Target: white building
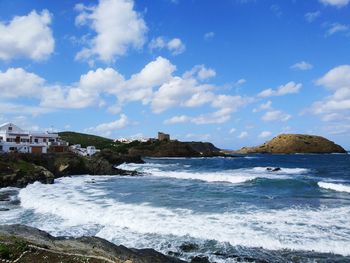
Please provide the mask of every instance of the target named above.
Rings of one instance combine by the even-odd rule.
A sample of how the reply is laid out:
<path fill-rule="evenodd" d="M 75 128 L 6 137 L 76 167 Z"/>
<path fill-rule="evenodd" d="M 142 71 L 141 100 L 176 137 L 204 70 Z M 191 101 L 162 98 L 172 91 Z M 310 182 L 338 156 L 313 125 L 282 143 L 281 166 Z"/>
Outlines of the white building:
<path fill-rule="evenodd" d="M 60 144 L 59 138 L 57 133 L 52 133 L 44 132 L 42 133 L 25 131 L 15 125 L 11 123 L 7 123 L 0 125 L 0 152 L 11 152 L 34 153 L 47 153 L 48 148 L 52 145 L 56 145 Z"/>
<path fill-rule="evenodd" d="M 77 144 L 75 145 L 70 146 L 70 150 L 73 152 L 82 156 L 91 156 L 101 151 L 98 148 L 97 150 L 95 146 L 89 146 L 85 148 L 82 148 L 80 144 Z"/>

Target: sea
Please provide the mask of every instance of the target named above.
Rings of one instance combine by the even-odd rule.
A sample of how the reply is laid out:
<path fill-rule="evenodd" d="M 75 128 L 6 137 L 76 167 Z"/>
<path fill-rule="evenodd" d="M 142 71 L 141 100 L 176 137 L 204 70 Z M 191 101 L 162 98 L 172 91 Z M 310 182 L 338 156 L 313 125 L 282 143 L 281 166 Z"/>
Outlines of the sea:
<path fill-rule="evenodd" d="M 152 248 L 160 252 L 189 261 L 195 257 L 207 257 L 210 262 L 350 262 L 350 155 L 342 154 L 314 154 L 275 155 L 262 154 L 228 158 L 145 158 L 145 164 L 122 164 L 118 168 L 140 171 L 144 176 L 129 177 L 109 176 L 74 176 L 56 179 L 54 184 L 33 183 L 22 189 L 12 188 L 0 188 L 0 224 L 24 224 L 44 230 L 55 236 L 74 236 L 91 235 L 106 239 L 116 244 L 134 248 Z"/>

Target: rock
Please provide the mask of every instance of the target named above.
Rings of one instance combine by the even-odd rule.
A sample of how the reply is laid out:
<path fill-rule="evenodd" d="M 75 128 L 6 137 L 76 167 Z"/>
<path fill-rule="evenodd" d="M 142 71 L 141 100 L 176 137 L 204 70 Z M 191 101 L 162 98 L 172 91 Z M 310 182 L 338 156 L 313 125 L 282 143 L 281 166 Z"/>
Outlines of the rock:
<path fill-rule="evenodd" d="M 179 248 L 184 252 L 191 252 L 199 249 L 199 246 L 197 244 L 193 243 L 185 242 L 187 243 L 183 243 Z"/>
<path fill-rule="evenodd" d="M 0 242 L 5 243 L 12 261 L 19 257 L 21 253 L 26 252 L 19 262 L 99 262 L 109 262 L 124 263 L 128 262 L 137 263 L 180 263 L 184 261 L 164 255 L 152 249 L 130 249 L 123 246 L 117 246 L 103 239 L 95 237 L 82 237 L 78 238 L 62 237 L 54 237 L 43 231 L 23 225 L 7 225 L 5 226 L 0 226 Z M 21 252 L 18 251 L 18 244 L 21 244 Z M 31 258 L 35 261 L 30 261 Z"/>
<path fill-rule="evenodd" d="M 197 256 L 193 258 L 192 257 L 191 263 L 211 263 L 208 258 L 209 257 L 201 256 Z"/>
<path fill-rule="evenodd" d="M 29 184 L 38 181 L 42 183 L 53 183 L 55 178 L 78 175 L 111 175 L 134 176 L 141 175 L 135 171 L 127 171 L 115 168 L 115 164 L 132 161 L 139 162 L 143 162 L 140 157 L 123 157 L 111 154 L 110 156 L 106 153 L 97 154 L 91 157 L 84 157 L 69 152 L 67 153 L 30 154 L 21 154 L 17 153 L 5 154 L 0 155 L 0 187 L 6 187 L 10 186 L 19 187 L 24 187 Z"/>
<path fill-rule="evenodd" d="M 264 153 L 277 153 L 282 154 L 305 153 L 347 153 L 342 147 L 327 139 L 320 136 L 297 134 L 282 134 L 278 136 L 267 142 L 262 145 L 254 147 L 246 147 L 234 152 L 241 154 Z"/>
<path fill-rule="evenodd" d="M 265 169 L 270 172 L 282 171 L 281 170 L 281 169 L 282 168 L 278 167 L 273 168 L 269 167 Z"/>

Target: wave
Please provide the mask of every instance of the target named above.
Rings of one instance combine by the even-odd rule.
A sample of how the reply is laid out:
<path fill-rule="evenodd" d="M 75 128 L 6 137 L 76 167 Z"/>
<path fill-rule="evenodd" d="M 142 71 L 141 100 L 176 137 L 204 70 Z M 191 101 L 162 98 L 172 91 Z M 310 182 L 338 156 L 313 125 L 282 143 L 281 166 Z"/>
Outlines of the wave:
<path fill-rule="evenodd" d="M 21 190 L 19 195 L 23 209 L 34 211 L 37 216 L 29 222 L 33 226 L 39 227 L 55 235 L 80 235 L 93 234 L 111 241 L 115 243 L 137 248 L 146 247 L 151 247 L 159 250 L 166 249 L 169 240 L 177 240 L 181 242 L 188 239 L 194 239 L 200 242 L 207 240 L 213 240 L 223 245 L 225 241 L 233 246 L 260 247 L 276 250 L 282 249 L 307 250 L 314 250 L 320 252 L 328 252 L 346 255 L 350 255 L 350 225 L 345 223 L 344 218 L 350 218 L 350 207 L 334 208 L 321 207 L 320 209 L 298 208 L 261 210 L 249 208 L 243 211 L 220 213 L 201 213 L 186 209 L 174 209 L 150 206 L 149 204 L 132 204 L 119 202 L 111 198 L 106 194 L 99 197 L 91 196 L 88 190 L 101 190 L 97 184 L 86 184 L 86 178 L 78 177 L 74 178 L 65 178 L 57 180 L 55 185 L 44 185 L 40 183 L 34 183 Z M 57 218 L 56 223 L 52 222 L 53 218 Z M 92 228 L 96 232 L 89 232 Z"/>
<path fill-rule="evenodd" d="M 181 170 L 178 166 L 175 172 L 168 164 L 157 164 L 147 163 L 145 164 L 123 164 L 117 167 L 125 170 L 138 171 L 147 173 L 153 176 L 170 178 L 186 180 L 199 180 L 209 182 L 226 182 L 236 184 L 242 183 L 253 180 L 257 178 L 279 179 L 283 179 L 290 178 L 289 175 L 299 175 L 307 173 L 310 170 L 302 168 L 281 168 L 281 170 L 273 172 L 267 170 L 268 167 L 261 167 L 247 168 L 231 170 L 226 170 L 218 172 L 202 172 L 187 170 Z M 162 169 L 160 168 L 167 168 L 167 170 Z"/>
<path fill-rule="evenodd" d="M 350 186 L 348 185 L 331 183 L 327 182 L 318 182 L 318 186 L 322 188 L 339 192 L 345 192 L 350 193 Z"/>

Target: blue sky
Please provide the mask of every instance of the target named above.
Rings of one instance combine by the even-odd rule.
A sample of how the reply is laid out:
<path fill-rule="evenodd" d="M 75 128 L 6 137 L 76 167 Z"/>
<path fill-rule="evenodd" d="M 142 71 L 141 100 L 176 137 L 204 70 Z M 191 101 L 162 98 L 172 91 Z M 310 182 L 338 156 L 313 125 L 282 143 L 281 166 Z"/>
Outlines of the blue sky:
<path fill-rule="evenodd" d="M 325 136 L 350 149 L 350 116 L 350 0 L 281 0 L 190 0 L 110 0 L 82 1 L 0 0 L 0 122 L 11 121 L 27 129 L 44 130 L 71 130 L 96 134 L 113 138 L 123 137 L 154 136 L 159 131 L 169 132 L 174 138 L 182 140 L 201 140 L 210 141 L 221 147 L 230 149 L 261 143 L 281 133 L 307 133 Z"/>

